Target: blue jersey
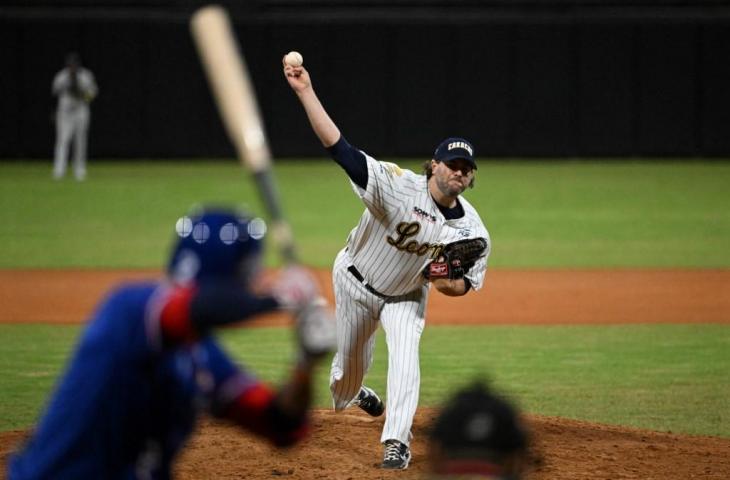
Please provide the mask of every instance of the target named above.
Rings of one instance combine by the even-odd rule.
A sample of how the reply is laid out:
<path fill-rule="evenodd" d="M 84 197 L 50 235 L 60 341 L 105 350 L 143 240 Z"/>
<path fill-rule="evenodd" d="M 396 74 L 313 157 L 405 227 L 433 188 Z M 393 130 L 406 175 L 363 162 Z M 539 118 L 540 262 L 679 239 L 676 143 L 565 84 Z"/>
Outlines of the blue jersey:
<path fill-rule="evenodd" d="M 119 288 L 101 305 L 85 331 L 76 351 L 31 440 L 9 463 L 9 480 L 44 478 L 62 479 L 101 478 L 108 479 L 169 478 L 172 460 L 192 431 L 198 413 L 204 410 L 220 416 L 233 398 L 259 382 L 255 377 L 237 368 L 210 336 L 172 348 L 163 346 L 159 317 L 170 289 L 162 284 L 139 284 Z"/>

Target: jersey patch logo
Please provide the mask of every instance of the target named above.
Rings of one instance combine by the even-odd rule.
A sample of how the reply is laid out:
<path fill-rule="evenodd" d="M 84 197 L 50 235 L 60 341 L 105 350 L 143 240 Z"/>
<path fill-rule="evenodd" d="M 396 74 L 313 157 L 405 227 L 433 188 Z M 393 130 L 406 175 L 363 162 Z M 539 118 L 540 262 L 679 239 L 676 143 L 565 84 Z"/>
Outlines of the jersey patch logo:
<path fill-rule="evenodd" d="M 421 224 L 418 222 L 400 222 L 396 227 L 397 236 L 393 237 L 387 236 L 385 241 L 399 250 L 414 253 L 419 256 L 428 255 L 432 258 L 436 258 L 441 255 L 444 245 L 442 244 L 420 243 L 415 240 L 408 240 L 412 237 L 416 236 L 421 229 Z"/>
<path fill-rule="evenodd" d="M 380 164 L 381 172 L 386 172 L 392 175 L 399 176 L 403 176 L 403 170 L 397 165 L 393 163 L 381 161 Z"/>
<path fill-rule="evenodd" d="M 461 229 L 457 231 L 457 235 L 458 235 L 463 238 L 466 238 L 470 236 L 471 234 L 471 230 L 469 229 Z"/>
<path fill-rule="evenodd" d="M 448 275 L 448 265 L 445 263 L 430 263 L 430 269 L 429 274 L 433 277 L 439 277 L 443 276 Z"/>
<path fill-rule="evenodd" d="M 415 215 L 415 216 L 429 221 L 434 224 L 437 220 L 436 216 L 435 216 L 420 208 L 416 206 L 415 205 L 413 211 Z"/>

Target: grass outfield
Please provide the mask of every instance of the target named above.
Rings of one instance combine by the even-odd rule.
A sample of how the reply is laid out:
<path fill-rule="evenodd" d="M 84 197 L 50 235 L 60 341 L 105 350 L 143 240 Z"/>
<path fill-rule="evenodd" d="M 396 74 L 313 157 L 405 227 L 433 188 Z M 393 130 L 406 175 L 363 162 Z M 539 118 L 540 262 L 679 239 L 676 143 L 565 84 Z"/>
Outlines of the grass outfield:
<path fill-rule="evenodd" d="M 730 267 L 730 162 L 546 162 L 482 161 L 476 188 L 465 193 L 482 215 L 493 239 L 492 267 L 578 268 L 583 267 Z M 195 202 L 245 204 L 254 212 L 263 213 L 251 182 L 235 161 L 91 162 L 88 181 L 80 184 L 71 179 L 55 182 L 50 177 L 50 163 L 0 163 L 0 203 L 4 219 L 0 235 L 0 268 L 41 267 L 162 267 L 175 220 Z M 351 190 L 343 172 L 332 161 L 290 161 L 277 161 L 276 172 L 285 210 L 291 222 L 304 261 L 311 266 L 328 267 L 364 208 Z M 403 166 L 418 170 L 418 162 L 404 161 Z M 276 263 L 271 254 L 267 263 Z"/>
<path fill-rule="evenodd" d="M 726 409 L 730 392 L 728 352 L 730 348 L 730 329 L 717 325 L 635 325 L 631 326 L 547 327 L 429 327 L 424 334 L 421 347 L 422 386 L 421 405 L 435 406 L 441 403 L 445 395 L 472 378 L 485 375 L 500 389 L 519 401 L 519 405 L 527 412 L 656 430 L 730 437 L 730 412 Z M 23 428 L 32 424 L 74 343 L 80 327 L 31 325 L 0 325 L 0 375 L 3 379 L 3 392 L 0 398 L 0 431 Z M 221 335 L 225 347 L 237 358 L 245 358 L 247 366 L 263 378 L 278 382 L 286 376 L 288 360 L 293 356 L 290 331 L 278 328 L 228 330 Z M 379 331 L 374 364 L 366 382 L 380 392 L 384 392 L 387 355 L 383 335 Z M 329 407 L 326 362 L 317 382 L 317 405 Z"/>

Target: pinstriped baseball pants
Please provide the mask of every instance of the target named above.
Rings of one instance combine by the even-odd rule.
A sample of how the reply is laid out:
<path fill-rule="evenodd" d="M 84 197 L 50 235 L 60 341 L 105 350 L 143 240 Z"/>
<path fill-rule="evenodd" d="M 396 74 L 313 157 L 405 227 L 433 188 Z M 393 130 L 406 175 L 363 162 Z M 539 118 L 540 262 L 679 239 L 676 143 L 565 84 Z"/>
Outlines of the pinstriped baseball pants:
<path fill-rule="evenodd" d="M 375 344 L 375 333 L 379 324 L 383 325 L 388 352 L 387 397 L 386 417 L 381 440 L 396 439 L 408 445 L 411 437 L 411 427 L 418 403 L 420 384 L 419 343 L 425 324 L 425 312 L 428 290 L 425 286 L 420 290 L 401 296 L 385 300 L 368 291 L 347 269 L 351 264 L 350 256 L 343 250 L 338 255 L 334 263 L 333 273 L 337 326 L 337 350 L 331 367 L 330 386 L 335 410 L 340 411 L 348 407 L 357 394 L 372 363 Z"/>

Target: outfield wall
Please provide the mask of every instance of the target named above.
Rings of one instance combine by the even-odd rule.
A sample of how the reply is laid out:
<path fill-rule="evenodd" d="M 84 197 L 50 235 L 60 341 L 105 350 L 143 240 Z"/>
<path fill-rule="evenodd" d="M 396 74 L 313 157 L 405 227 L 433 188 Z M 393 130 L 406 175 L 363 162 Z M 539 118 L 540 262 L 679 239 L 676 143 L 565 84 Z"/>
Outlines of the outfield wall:
<path fill-rule="evenodd" d="M 279 57 L 291 49 L 301 50 L 323 101 L 350 141 L 379 156 L 427 156 L 442 137 L 457 134 L 472 138 L 480 155 L 521 156 L 730 156 L 730 8 L 719 2 L 643 2 L 560 1 L 472 2 L 393 2 L 318 1 L 271 1 L 230 3 L 261 102 L 275 156 L 319 156 L 323 152 L 307 125 L 305 116 L 280 73 Z M 90 147 L 91 157 L 163 157 L 228 156 L 233 154 L 216 114 L 185 23 L 196 2 L 149 2 L 147 7 L 112 8 L 115 2 L 71 2 L 64 9 L 51 2 L 31 0 L 16 8 L 0 7 L 0 89 L 3 93 L 0 120 L 0 157 L 50 157 L 53 143 L 51 80 L 68 50 L 78 50 L 97 77 L 101 92 L 94 105 Z"/>

